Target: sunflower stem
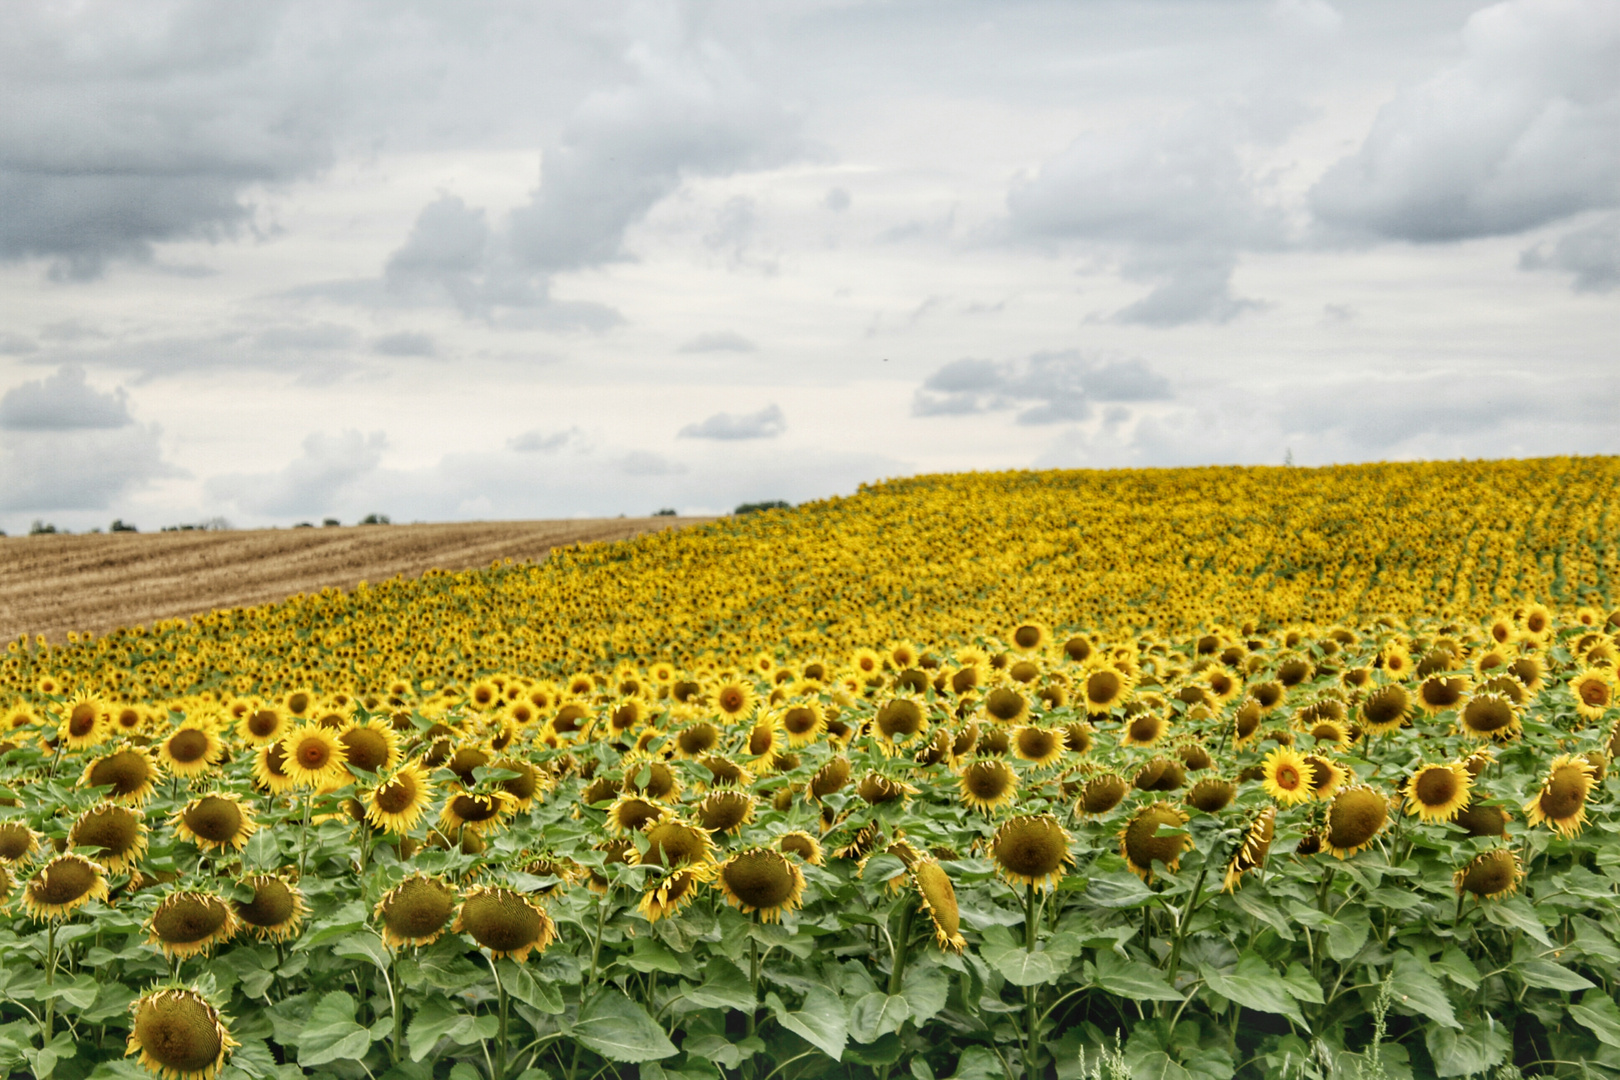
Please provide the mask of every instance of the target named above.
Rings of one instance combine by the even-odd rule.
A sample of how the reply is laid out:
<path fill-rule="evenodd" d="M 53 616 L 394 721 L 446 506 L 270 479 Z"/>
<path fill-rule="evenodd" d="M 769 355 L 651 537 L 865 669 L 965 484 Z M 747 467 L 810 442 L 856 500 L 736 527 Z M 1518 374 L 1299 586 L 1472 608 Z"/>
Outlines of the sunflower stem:
<path fill-rule="evenodd" d="M 392 1065 L 399 1065 L 400 1049 L 403 1044 L 403 1018 L 394 987 L 394 979 L 397 974 L 398 949 L 389 948 L 390 963 L 384 974 L 385 983 L 390 999 L 393 1033 L 393 1039 L 389 1048 Z"/>
<path fill-rule="evenodd" d="M 47 932 L 47 960 L 45 973 L 47 990 L 53 987 L 56 964 L 56 922 L 53 920 L 48 923 Z M 53 1036 L 55 1001 L 55 996 L 48 996 L 44 1008 L 42 1025 L 43 1039 L 42 1046 L 49 1046 Z"/>
<path fill-rule="evenodd" d="M 508 1045 L 509 997 L 501 978 L 496 960 L 492 957 L 487 957 L 497 989 L 498 1001 L 498 1028 L 493 1080 L 506 1080 L 508 1069 Z"/>
<path fill-rule="evenodd" d="M 1027 985 L 1024 989 L 1025 1005 L 1025 1041 L 1024 1066 L 1027 1080 L 1037 1080 L 1039 1073 L 1038 1069 L 1036 1043 L 1038 1022 L 1037 1013 L 1037 992 L 1035 987 Z M 1027 953 L 1034 953 L 1038 940 L 1038 925 L 1037 896 L 1034 883 L 1026 883 L 1025 912 L 1025 945 Z"/>
<path fill-rule="evenodd" d="M 1194 888 L 1178 917 L 1175 937 L 1169 954 L 1168 977 L 1170 985 L 1174 989 L 1179 966 L 1179 959 L 1191 919 L 1197 908 L 1210 865 L 1210 859 L 1206 858 L 1195 883 Z"/>
<path fill-rule="evenodd" d="M 303 879 L 306 863 L 308 847 L 307 838 L 307 833 L 310 821 L 313 802 L 313 791 L 304 799 L 304 810 L 301 827 L 299 845 L 299 880 Z"/>
<path fill-rule="evenodd" d="M 893 940 L 891 972 L 888 985 L 888 995 L 894 996 L 899 994 L 908 957 L 909 945 L 912 924 L 915 912 L 915 905 L 908 899 L 903 902 L 898 935 Z"/>

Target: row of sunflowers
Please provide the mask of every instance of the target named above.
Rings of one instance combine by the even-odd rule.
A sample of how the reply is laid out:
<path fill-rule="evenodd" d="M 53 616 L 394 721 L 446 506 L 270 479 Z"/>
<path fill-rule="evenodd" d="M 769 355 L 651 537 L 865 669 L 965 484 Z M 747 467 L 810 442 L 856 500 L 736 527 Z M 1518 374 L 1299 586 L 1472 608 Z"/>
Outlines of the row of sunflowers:
<path fill-rule="evenodd" d="M 17 1077 L 480 1078 L 952 1078 L 1620 1076 L 1620 826 L 1610 762 L 1620 748 L 1620 616 L 1590 587 L 1463 613 L 1275 621 L 1260 613 L 1182 625 L 1183 613 L 1144 606 L 1135 628 L 1052 616 L 999 618 L 996 593 L 951 594 L 962 619 L 946 634 L 918 607 L 846 645 L 873 612 L 808 607 L 773 649 L 751 636 L 764 604 L 740 568 L 731 594 L 703 592 L 708 572 L 678 573 L 614 623 L 550 644 L 529 626 L 571 627 L 587 611 L 526 607 L 574 578 L 597 578 L 602 596 L 657 562 L 661 537 L 478 574 L 403 582 L 67 643 L 19 642 L 8 656 L 0 739 L 0 1069 Z M 669 626 L 712 634 L 712 650 L 626 651 L 659 612 Z M 825 517 L 768 516 L 761 535 L 820 529 Z M 1526 563 L 1571 581 L 1573 551 Z M 974 541 L 964 561 L 1033 549 Z M 1001 477 L 1012 501 L 1039 487 L 1033 474 Z M 435 620 L 444 644 L 414 635 L 418 617 Z M 851 518 L 878 489 L 834 508 Z"/>

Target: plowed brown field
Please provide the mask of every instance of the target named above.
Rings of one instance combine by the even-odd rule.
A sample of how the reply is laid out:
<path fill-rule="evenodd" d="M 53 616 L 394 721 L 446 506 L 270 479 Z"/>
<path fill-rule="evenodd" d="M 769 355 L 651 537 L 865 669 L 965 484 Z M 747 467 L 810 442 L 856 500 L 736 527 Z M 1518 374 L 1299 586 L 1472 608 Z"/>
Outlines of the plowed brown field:
<path fill-rule="evenodd" d="M 348 589 L 363 580 L 379 581 L 398 575 L 414 576 L 433 568 L 457 570 L 487 566 L 497 559 L 540 561 L 556 545 L 627 538 L 647 531 L 692 524 L 709 519 L 658 517 L 559 521 L 501 522 L 139 534 L 47 535 L 0 539 L 0 641 L 41 633 L 58 642 L 71 630 L 103 633 L 115 627 L 269 602 L 331 586 Z"/>

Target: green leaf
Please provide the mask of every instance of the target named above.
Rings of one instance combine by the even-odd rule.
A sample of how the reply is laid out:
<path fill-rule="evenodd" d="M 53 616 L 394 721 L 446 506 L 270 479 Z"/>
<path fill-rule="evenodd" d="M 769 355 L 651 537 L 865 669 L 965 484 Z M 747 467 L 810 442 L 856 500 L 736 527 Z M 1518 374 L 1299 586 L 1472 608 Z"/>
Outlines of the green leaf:
<path fill-rule="evenodd" d="M 1257 956 L 1245 955 L 1234 969 L 1228 972 L 1221 971 L 1210 965 L 1200 965 L 1200 971 L 1209 989 L 1220 996 L 1250 1009 L 1285 1016 L 1304 1027 L 1305 1023 L 1290 986 Z"/>
<path fill-rule="evenodd" d="M 1324 996 L 1320 985 L 1305 966 L 1297 961 L 1289 964 L 1282 978 L 1292 996 L 1298 1001 L 1315 1004 L 1324 1004 Z"/>
<path fill-rule="evenodd" d="M 1499 926 L 1526 934 L 1544 946 L 1550 949 L 1553 945 L 1540 918 L 1523 896 L 1514 896 L 1484 904 L 1484 908 L 1487 919 Z"/>
<path fill-rule="evenodd" d="M 947 1080 L 1005 1080 L 1005 1073 L 1000 1060 L 993 1051 L 982 1046 L 972 1045 L 963 1049 L 953 1075 Z"/>
<path fill-rule="evenodd" d="M 813 985 L 806 991 L 801 1010 L 789 1013 L 774 993 L 766 997 L 778 1022 L 785 1028 L 809 1042 L 835 1061 L 840 1061 L 848 1038 L 848 1022 L 843 1004 L 832 991 L 819 985 Z"/>
<path fill-rule="evenodd" d="M 1194 1080 L 1193 1074 L 1189 1072 L 1162 1050 L 1153 1050 L 1128 1060 L 1132 1080 Z"/>
<path fill-rule="evenodd" d="M 748 976 L 737 966 L 721 958 L 713 957 L 705 965 L 705 979 L 700 986 L 684 991 L 684 996 L 692 1003 L 704 1008 L 725 1008 L 748 1012 L 756 1007 L 756 1001 Z"/>
<path fill-rule="evenodd" d="M 1327 951 L 1330 958 L 1342 963 L 1350 960 L 1358 954 L 1366 943 L 1371 925 L 1366 913 L 1363 909 L 1345 910 L 1326 930 Z"/>
<path fill-rule="evenodd" d="M 656 939 L 648 937 L 637 937 L 634 941 L 631 953 L 623 959 L 632 969 L 641 972 L 657 971 L 662 973 L 679 975 L 682 971 L 680 960 L 670 949 Z"/>
<path fill-rule="evenodd" d="M 559 991 L 551 982 L 539 979 L 531 969 L 508 958 L 497 962 L 503 986 L 511 997 L 548 1015 L 560 1015 L 565 1007 Z"/>
<path fill-rule="evenodd" d="M 267 871 L 276 869 L 279 863 L 279 845 L 276 829 L 265 828 L 257 831 L 249 837 L 243 851 L 244 861 L 249 868 Z"/>
<path fill-rule="evenodd" d="M 1588 989 L 1595 985 L 1592 981 L 1561 965 L 1548 960 L 1532 959 L 1518 962 L 1511 968 L 1528 986 L 1570 992 Z"/>
<path fill-rule="evenodd" d="M 1285 940 L 1292 942 L 1298 938 L 1283 912 L 1254 889 L 1238 889 L 1230 896 L 1235 905 L 1246 914 L 1267 925 Z"/>
<path fill-rule="evenodd" d="M 901 993 L 909 1006 L 912 1019 L 919 1025 L 936 1015 L 944 1008 L 949 994 L 950 986 L 949 976 L 939 968 L 914 965 L 904 970 Z"/>
<path fill-rule="evenodd" d="M 370 961 L 382 971 L 388 971 L 392 959 L 386 946 L 376 933 L 368 929 L 345 937 L 334 946 L 332 951 L 338 955 L 365 959 Z"/>
<path fill-rule="evenodd" d="M 910 1015 L 910 1008 L 905 998 L 898 995 L 889 995 L 880 990 L 868 994 L 856 1001 L 850 1012 L 849 1027 L 850 1033 L 856 1042 L 864 1044 L 873 1043 L 885 1034 L 898 1033 Z"/>
<path fill-rule="evenodd" d="M 1092 903 L 1101 907 L 1118 909 L 1137 908 L 1153 901 L 1155 894 L 1138 878 L 1128 871 L 1121 870 L 1092 877 L 1089 881 L 1083 896 Z"/>
<path fill-rule="evenodd" d="M 692 1035 L 684 1040 L 682 1050 L 692 1060 L 701 1059 L 713 1062 L 726 1068 L 735 1069 L 739 1067 L 743 1059 L 742 1051 L 722 1035 Z"/>
<path fill-rule="evenodd" d="M 1446 1028 L 1461 1031 L 1462 1025 L 1456 1020 L 1452 1005 L 1441 983 L 1431 972 L 1428 963 L 1412 953 L 1404 951 L 1395 954 L 1393 968 L 1394 1002 L 1405 1011 L 1425 1016 Z"/>
<path fill-rule="evenodd" d="M 1507 1059 L 1511 1046 L 1508 1031 L 1488 1018 L 1484 1022 L 1475 1022 L 1464 1032 L 1442 1027 L 1429 1027 L 1426 1033 L 1426 1042 L 1440 1078 L 1469 1076 L 1485 1072 Z"/>
<path fill-rule="evenodd" d="M 1164 973 L 1141 961 L 1121 958 L 1117 953 L 1109 950 L 1098 952 L 1095 964 L 1095 984 L 1101 989 L 1121 997 L 1137 1000 L 1182 1001 L 1183 995 L 1168 984 Z"/>
<path fill-rule="evenodd" d="M 1620 1047 L 1620 1006 L 1600 989 L 1586 991 L 1579 1003 L 1568 1006 L 1570 1015 L 1593 1033 L 1602 1042 L 1610 1046 Z"/>
<path fill-rule="evenodd" d="M 582 1009 L 579 1018 L 572 1027 L 571 1034 L 584 1046 L 611 1061 L 634 1063 L 658 1060 L 674 1055 L 677 1051 L 662 1029 L 641 1006 L 616 989 L 608 988 Z"/>
<path fill-rule="evenodd" d="M 1042 951 L 1029 952 L 1021 945 L 987 944 L 981 948 L 980 954 L 984 960 L 993 966 L 1011 984 L 1021 987 L 1044 985 L 1052 982 L 1068 968 L 1069 962 L 1067 958 L 1060 961 L 1058 957 Z"/>
<path fill-rule="evenodd" d="M 413 1061 L 422 1061 L 446 1036 L 459 1045 L 469 1045 L 498 1034 L 498 1019 L 494 1017 L 473 1017 L 456 1009 L 445 1001 L 431 999 L 416 1011 L 407 1029 L 407 1047 Z"/>
<path fill-rule="evenodd" d="M 298 1063 L 305 1068 L 341 1060 L 357 1060 L 364 1057 L 372 1042 L 370 1031 L 355 1021 L 356 1001 L 343 991 L 331 991 L 320 998 L 300 1032 L 298 1043 Z"/>

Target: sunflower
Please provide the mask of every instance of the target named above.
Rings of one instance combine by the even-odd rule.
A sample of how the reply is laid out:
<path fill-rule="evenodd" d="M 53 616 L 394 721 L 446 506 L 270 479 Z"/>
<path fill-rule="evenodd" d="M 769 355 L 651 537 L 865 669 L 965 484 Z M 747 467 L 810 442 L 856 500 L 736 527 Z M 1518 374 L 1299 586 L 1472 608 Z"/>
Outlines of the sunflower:
<path fill-rule="evenodd" d="M 1026 723 L 1012 731 L 1012 749 L 1015 756 L 1030 763 L 1037 768 L 1051 768 L 1061 761 L 1067 748 L 1065 729 L 1055 727 L 1044 727 Z"/>
<path fill-rule="evenodd" d="M 114 802 L 137 807 L 144 805 L 154 793 L 160 774 L 159 768 L 150 750 L 144 747 L 124 746 L 92 760 L 86 767 L 79 781 L 79 786 L 88 788 L 107 787 L 106 798 Z"/>
<path fill-rule="evenodd" d="M 307 724 L 288 733 L 282 741 L 285 771 L 298 786 L 314 789 L 328 788 L 342 783 L 347 777 L 344 747 L 333 730 L 314 724 Z"/>
<path fill-rule="evenodd" d="M 1132 690 L 1130 678 L 1115 667 L 1105 666 L 1091 671 L 1082 681 L 1082 696 L 1088 715 L 1100 715 L 1106 713 L 1129 700 Z"/>
<path fill-rule="evenodd" d="M 1167 802 L 1158 802 L 1140 807 L 1118 834 L 1120 841 L 1119 853 L 1130 869 L 1145 881 L 1151 881 L 1154 862 L 1162 862 L 1168 870 L 1173 872 L 1177 869 L 1181 855 L 1192 846 L 1192 839 L 1182 828 L 1190 818 L 1185 812 Z"/>
<path fill-rule="evenodd" d="M 796 855 L 812 866 L 824 866 L 825 858 L 822 846 L 818 839 L 810 834 L 801 830 L 793 830 L 780 835 L 777 840 L 777 849 L 785 854 Z"/>
<path fill-rule="evenodd" d="M 40 852 L 42 836 L 22 821 L 13 820 L 0 823 L 0 865 L 9 866 L 16 866 L 27 862 Z"/>
<path fill-rule="evenodd" d="M 640 832 L 649 825 L 665 819 L 673 812 L 662 804 L 625 791 L 613 801 L 607 812 L 607 826 L 612 833 L 621 834 Z"/>
<path fill-rule="evenodd" d="M 1412 707 L 1410 696 L 1404 687 L 1394 682 L 1374 689 L 1362 702 L 1359 711 L 1359 719 L 1364 733 L 1370 736 L 1382 735 L 1399 729 L 1409 719 Z"/>
<path fill-rule="evenodd" d="M 1447 764 L 1425 764 L 1412 774 L 1403 790 L 1407 800 L 1407 813 L 1417 815 L 1424 821 L 1451 821 L 1469 801 L 1472 782 L 1472 777 L 1462 762 L 1452 762 Z"/>
<path fill-rule="evenodd" d="M 451 932 L 468 934 L 480 946 L 489 950 L 491 959 L 510 957 L 521 964 L 532 951 L 543 951 L 557 938 L 556 925 L 544 910 L 522 893 L 503 887 L 479 886 L 466 893 Z"/>
<path fill-rule="evenodd" d="M 1326 831 L 1321 841 L 1335 857 L 1343 859 L 1369 846 L 1387 821 L 1390 803 L 1383 794 L 1366 784 L 1357 784 L 1340 791 L 1329 806 Z"/>
<path fill-rule="evenodd" d="M 667 803 L 677 802 L 682 789 L 680 780 L 673 768 L 665 762 L 640 759 L 636 757 L 627 757 L 623 773 L 622 789 L 628 793 Z"/>
<path fill-rule="evenodd" d="M 1469 692 L 1472 684 L 1466 675 L 1432 675 L 1419 684 L 1417 692 L 1417 706 L 1427 713 L 1435 714 L 1456 708 Z"/>
<path fill-rule="evenodd" d="M 146 943 L 158 945 L 166 957 L 182 959 L 206 953 L 216 944 L 227 941 L 238 932 L 240 923 L 232 906 L 223 898 L 210 892 L 198 891 L 180 891 L 165 897 L 154 910 L 147 923 L 149 935 Z"/>
<path fill-rule="evenodd" d="M 98 745 L 106 740 L 112 733 L 111 718 L 106 704 L 95 694 L 82 690 L 75 693 L 68 702 L 56 734 L 68 750 L 80 750 Z"/>
<path fill-rule="evenodd" d="M 1050 643 L 1052 636 L 1048 627 L 1040 621 L 1031 619 L 1023 621 L 1013 628 L 1010 637 L 1010 643 L 1015 650 L 1023 654 L 1031 654 L 1041 651 Z"/>
<path fill-rule="evenodd" d="M 992 721 L 1014 725 L 1027 721 L 1030 713 L 1030 703 L 1023 693 L 1013 687 L 999 686 L 991 689 L 986 695 L 982 707 L 984 715 Z"/>
<path fill-rule="evenodd" d="M 1306 733 L 1316 741 L 1317 746 L 1321 748 L 1324 744 L 1333 749 L 1341 749 L 1349 745 L 1351 740 L 1348 727 L 1340 721 L 1329 719 L 1320 719 L 1309 725 Z"/>
<path fill-rule="evenodd" d="M 1453 819 L 1453 823 L 1464 828 L 1470 837 L 1505 836 L 1507 822 L 1512 819 L 1508 809 L 1492 804 L 1480 802 L 1476 792 L 1471 801 L 1459 810 Z"/>
<path fill-rule="evenodd" d="M 859 797 L 870 805 L 877 805 L 896 801 L 904 803 L 911 797 L 920 793 L 919 789 L 908 783 L 873 770 L 866 773 L 857 784 L 856 790 Z"/>
<path fill-rule="evenodd" d="M 819 705 L 812 701 L 793 702 L 782 710 L 779 717 L 781 728 L 786 735 L 789 746 L 798 748 L 818 741 L 826 731 L 826 722 Z"/>
<path fill-rule="evenodd" d="M 749 792 L 733 789 L 718 789 L 710 792 L 694 806 L 694 812 L 698 823 L 711 832 L 738 833 L 745 824 L 752 822 L 758 801 Z"/>
<path fill-rule="evenodd" d="M 1043 889 L 1054 887 L 1066 873 L 1065 866 L 1073 866 L 1074 860 L 1069 850 L 1070 837 L 1052 814 L 1009 817 L 991 838 L 989 847 L 999 875 L 1011 883 L 1020 883 Z"/>
<path fill-rule="evenodd" d="M 721 715 L 729 721 L 737 721 L 749 715 L 755 704 L 755 696 L 753 688 L 746 680 L 732 679 L 722 683 L 714 693 L 714 703 Z"/>
<path fill-rule="evenodd" d="M 1249 826 L 1237 850 L 1228 864 L 1223 880 L 1223 890 L 1230 893 L 1240 886 L 1244 874 L 1261 869 L 1265 865 L 1275 833 L 1276 807 L 1268 806 L 1261 810 Z"/>
<path fill-rule="evenodd" d="M 965 949 L 966 941 L 960 931 L 960 912 L 953 885 L 949 876 L 936 859 L 928 856 L 914 861 L 909 870 L 910 880 L 917 893 L 919 908 L 929 915 L 935 931 L 935 940 L 940 948 L 960 953 Z"/>
<path fill-rule="evenodd" d="M 26 885 L 23 892 L 23 906 L 30 916 L 38 920 L 63 919 L 92 899 L 108 900 L 108 886 L 101 865 L 77 853 L 69 852 L 57 856 L 45 864 Z"/>
<path fill-rule="evenodd" d="M 1565 837 L 1572 837 L 1581 831 L 1586 820 L 1586 801 L 1593 785 L 1595 770 L 1590 762 L 1578 755 L 1564 754 L 1553 759 L 1540 792 L 1523 805 L 1528 825 L 1533 827 L 1544 823 Z"/>
<path fill-rule="evenodd" d="M 451 794 L 446 800 L 438 819 L 440 829 L 448 835 L 460 830 L 480 835 L 498 829 L 515 806 L 516 800 L 504 791 L 495 790 L 488 792 L 463 792 Z"/>
<path fill-rule="evenodd" d="M 972 809 L 989 813 L 1002 806 L 1010 805 L 1014 800 L 1018 784 L 1017 775 L 1013 768 L 1003 760 L 992 758 L 976 758 L 961 769 L 958 779 L 961 802 Z"/>
<path fill-rule="evenodd" d="M 1311 769 L 1311 779 L 1312 797 L 1319 800 L 1329 799 L 1335 794 L 1342 783 L 1351 775 L 1347 769 L 1341 766 L 1325 755 L 1319 754 L 1305 754 L 1304 759 Z"/>
<path fill-rule="evenodd" d="M 1315 796 L 1314 769 L 1303 755 L 1286 746 L 1277 746 L 1262 761 L 1264 791 L 1282 806 L 1289 806 L 1308 801 Z"/>
<path fill-rule="evenodd" d="M 222 755 L 221 740 L 212 728 L 196 720 L 186 720 L 159 743 L 158 757 L 169 772 L 187 778 L 205 774 Z"/>
<path fill-rule="evenodd" d="M 1169 722 L 1157 713 L 1144 712 L 1127 718 L 1120 728 L 1120 736 L 1121 746 L 1153 746 L 1169 732 Z"/>
<path fill-rule="evenodd" d="M 402 881 L 380 899 L 374 909 L 374 916 L 382 924 L 381 934 L 386 944 L 396 949 L 411 945 L 421 946 L 430 945 L 442 935 L 456 907 L 457 894 L 454 888 L 437 878 L 417 873 Z"/>
<path fill-rule="evenodd" d="M 728 904 L 737 907 L 746 915 L 758 911 L 760 920 L 767 923 L 780 921 L 782 913 L 799 908 L 805 886 L 805 878 L 798 866 L 779 852 L 765 847 L 754 847 L 738 853 L 719 867 L 713 884 L 722 891 Z"/>
<path fill-rule="evenodd" d="M 748 736 L 745 752 L 757 761 L 762 761 L 768 764 L 780 753 L 787 749 L 787 741 L 781 727 L 779 714 L 768 712 L 757 716 Z"/>
<path fill-rule="evenodd" d="M 282 941 L 297 936 L 303 919 L 308 913 L 302 893 L 294 884 L 277 875 L 261 874 L 243 878 L 240 884 L 254 891 L 250 900 L 237 899 L 233 901 L 236 915 L 247 930 L 259 941 Z"/>
<path fill-rule="evenodd" d="M 67 843 L 69 848 L 92 848 L 91 857 L 109 872 L 115 874 L 133 870 L 148 847 L 148 828 L 139 812 L 111 801 L 104 801 L 85 810 L 75 821 L 68 834 Z"/>
<path fill-rule="evenodd" d="M 254 751 L 253 774 L 256 785 L 272 794 L 281 794 L 296 788 L 296 783 L 287 769 L 287 762 L 284 745 L 280 740 L 261 745 Z"/>
<path fill-rule="evenodd" d="M 212 1080 L 220 1073 L 231 1050 L 240 1045 L 230 1034 L 218 1010 L 196 990 L 170 986 L 151 990 L 138 997 L 131 1005 L 131 1030 L 127 1038 L 125 1056 L 139 1053 L 138 1063 L 150 1072 L 169 1080 Z"/>
<path fill-rule="evenodd" d="M 1454 874 L 1454 886 L 1458 894 L 1469 893 L 1479 900 L 1500 898 L 1515 892 L 1524 874 L 1519 865 L 1516 853 L 1511 848 L 1497 848 L 1480 854 Z"/>
<path fill-rule="evenodd" d="M 244 804 L 238 795 L 227 793 L 211 793 L 192 800 L 172 816 L 171 823 L 180 837 L 195 843 L 204 851 L 241 850 L 258 827 L 252 816 L 252 807 Z"/>
<path fill-rule="evenodd" d="M 1517 709 L 1507 697 L 1499 693 L 1484 692 L 1474 694 L 1469 697 L 1459 713 L 1457 724 L 1460 733 L 1468 737 L 1482 740 L 1487 739 L 1503 742 L 1510 741 L 1522 731 L 1521 719 Z"/>
<path fill-rule="evenodd" d="M 338 731 L 338 739 L 344 750 L 345 764 L 369 773 L 378 774 L 391 770 L 398 764 L 400 757 L 398 738 L 391 725 L 378 718 L 372 718 L 362 723 L 355 721 L 347 723 Z"/>
<path fill-rule="evenodd" d="M 236 726 L 237 737 L 247 745 L 258 746 L 277 740 L 286 734 L 290 723 L 286 714 L 277 703 L 265 701 L 253 701 L 238 719 Z"/>
<path fill-rule="evenodd" d="M 670 917 L 695 899 L 700 884 L 712 883 L 716 867 L 708 863 L 699 863 L 664 875 L 646 889 L 636 909 L 650 922 L 656 922 L 660 919 Z"/>
<path fill-rule="evenodd" d="M 1185 766 L 1177 759 L 1161 756 L 1157 756 L 1144 763 L 1132 778 L 1132 786 L 1143 791 L 1165 792 L 1177 790 L 1186 784 Z"/>
<path fill-rule="evenodd" d="M 910 697 L 895 697 L 878 707 L 873 719 L 872 728 L 877 737 L 879 749 L 890 755 L 921 737 L 928 727 L 926 712 L 921 701 Z"/>
<path fill-rule="evenodd" d="M 1616 683 L 1613 671 L 1603 668 L 1583 668 L 1567 684 L 1570 693 L 1574 699 L 1576 711 L 1582 718 L 1592 721 L 1599 721 L 1616 702 Z"/>
<path fill-rule="evenodd" d="M 708 831 L 680 818 L 649 821 L 642 831 L 648 847 L 637 856 L 636 864 L 654 866 L 670 869 L 686 865 L 712 861 L 714 846 Z"/>
<path fill-rule="evenodd" d="M 849 781 L 851 773 L 851 760 L 841 754 L 831 758 L 811 776 L 809 787 L 810 796 L 818 801 L 841 790 Z"/>

